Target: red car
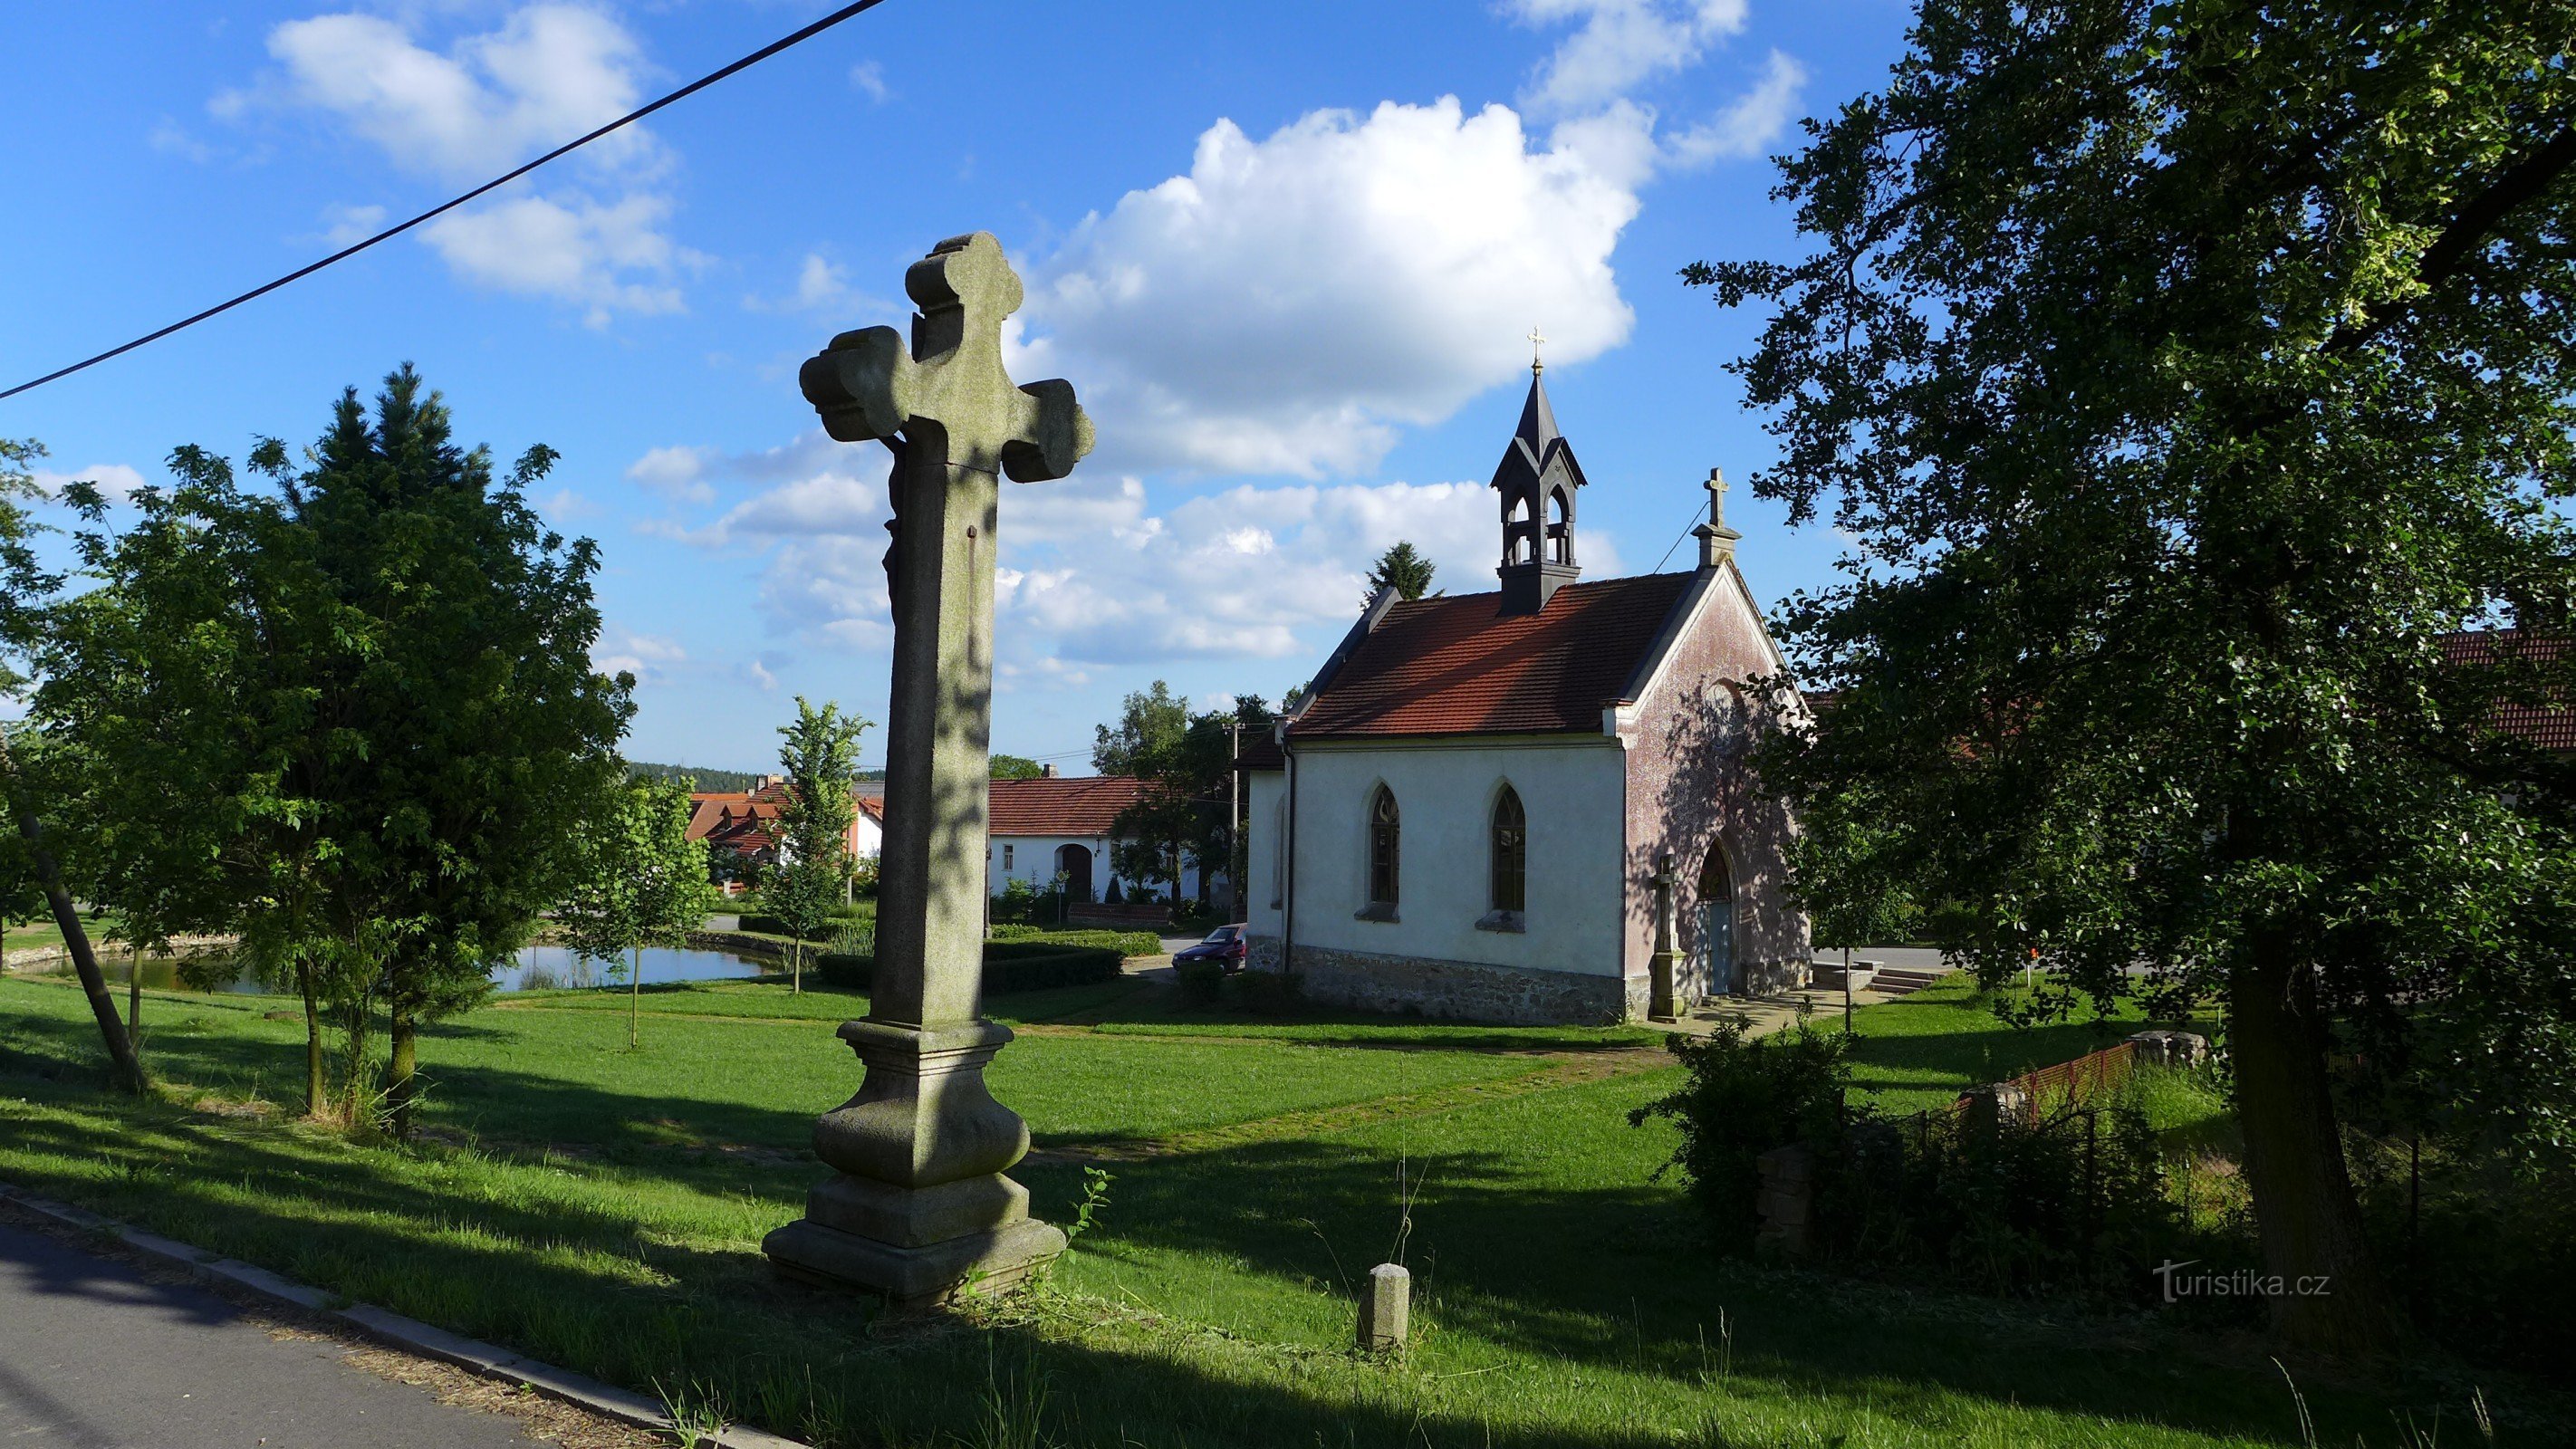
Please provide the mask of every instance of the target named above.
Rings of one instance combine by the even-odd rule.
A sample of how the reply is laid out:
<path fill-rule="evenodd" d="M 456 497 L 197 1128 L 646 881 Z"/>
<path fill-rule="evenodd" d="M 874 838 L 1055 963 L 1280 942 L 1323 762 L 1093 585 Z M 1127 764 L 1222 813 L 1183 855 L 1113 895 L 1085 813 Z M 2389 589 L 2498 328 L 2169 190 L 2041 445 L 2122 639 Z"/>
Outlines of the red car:
<path fill-rule="evenodd" d="M 1242 970 L 1248 953 L 1244 924 L 1238 923 L 1218 927 L 1201 942 L 1174 954 L 1173 962 L 1176 967 L 1193 961 L 1216 961 L 1226 973 Z"/>

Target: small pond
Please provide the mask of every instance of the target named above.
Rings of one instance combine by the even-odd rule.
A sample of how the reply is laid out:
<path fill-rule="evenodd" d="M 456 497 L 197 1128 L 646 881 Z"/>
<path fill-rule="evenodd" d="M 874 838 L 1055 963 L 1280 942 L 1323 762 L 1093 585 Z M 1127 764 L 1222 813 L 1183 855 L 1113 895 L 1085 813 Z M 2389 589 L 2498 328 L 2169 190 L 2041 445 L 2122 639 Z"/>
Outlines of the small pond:
<path fill-rule="evenodd" d="M 624 985 L 630 958 L 614 967 L 580 957 L 561 946 L 531 946 L 518 952 L 512 963 L 491 973 L 497 992 Z M 686 981 L 757 978 L 776 968 L 761 958 L 714 950 L 647 948 L 641 954 L 641 983 L 647 985 Z M 179 977 L 178 963 L 163 959 L 148 959 L 141 963 L 141 980 L 144 987 L 167 990 L 189 989 Z M 126 985 L 133 965 L 122 953 L 109 953 L 100 963 L 110 984 Z M 245 972 L 216 987 L 217 991 L 255 994 L 267 989 Z M 63 978 L 75 974 L 67 961 L 42 973 Z"/>

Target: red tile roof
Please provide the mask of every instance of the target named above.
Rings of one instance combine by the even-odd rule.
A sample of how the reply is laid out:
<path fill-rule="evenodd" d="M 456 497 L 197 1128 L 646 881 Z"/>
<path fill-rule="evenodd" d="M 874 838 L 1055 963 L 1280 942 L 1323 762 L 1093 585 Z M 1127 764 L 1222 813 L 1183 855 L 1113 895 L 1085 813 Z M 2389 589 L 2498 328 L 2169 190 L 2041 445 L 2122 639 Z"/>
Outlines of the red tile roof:
<path fill-rule="evenodd" d="M 2565 637 L 2525 633 L 2519 629 L 2464 631 L 2443 636 L 2438 641 L 2446 664 L 2456 667 L 2497 667 L 2518 664 L 2541 666 L 2562 664 L 2575 642 Z M 2536 705 L 2499 701 L 2492 723 L 2499 731 L 2546 750 L 2562 753 L 2576 752 L 2576 711 L 2562 705 Z"/>
<path fill-rule="evenodd" d="M 1050 777 L 992 780 L 990 786 L 990 834 L 996 836 L 1101 836 L 1109 834 L 1113 819 L 1143 794 L 1146 783 L 1134 777 L 1097 776 L 1080 778 Z"/>
<path fill-rule="evenodd" d="M 1396 603 L 1291 727 L 1291 738 L 1598 732 L 1604 705 L 1617 699 L 1695 575 L 1671 573 L 1567 584 L 1536 615 L 1502 616 L 1499 592 Z"/>

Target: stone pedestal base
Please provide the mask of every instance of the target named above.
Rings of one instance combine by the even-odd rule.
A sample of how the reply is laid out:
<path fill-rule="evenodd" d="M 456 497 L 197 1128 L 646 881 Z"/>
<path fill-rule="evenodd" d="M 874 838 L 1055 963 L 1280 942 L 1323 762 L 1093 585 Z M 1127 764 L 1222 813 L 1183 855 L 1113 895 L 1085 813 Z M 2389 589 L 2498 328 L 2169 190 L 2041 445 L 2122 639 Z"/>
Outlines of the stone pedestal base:
<path fill-rule="evenodd" d="M 1650 996 L 1648 1014 L 1650 1021 L 1669 1023 L 1678 1022 L 1683 1012 L 1679 979 L 1681 958 L 1677 952 L 1659 950 L 1650 957 Z"/>
<path fill-rule="evenodd" d="M 899 1306 L 930 1305 L 960 1297 L 999 1291 L 1019 1283 L 1063 1251 L 1068 1240 L 1060 1229 L 1027 1217 L 1001 1227 L 917 1246 L 898 1246 L 823 1225 L 809 1218 L 775 1229 L 763 1241 L 763 1250 L 779 1273 L 817 1286 L 874 1293 Z"/>

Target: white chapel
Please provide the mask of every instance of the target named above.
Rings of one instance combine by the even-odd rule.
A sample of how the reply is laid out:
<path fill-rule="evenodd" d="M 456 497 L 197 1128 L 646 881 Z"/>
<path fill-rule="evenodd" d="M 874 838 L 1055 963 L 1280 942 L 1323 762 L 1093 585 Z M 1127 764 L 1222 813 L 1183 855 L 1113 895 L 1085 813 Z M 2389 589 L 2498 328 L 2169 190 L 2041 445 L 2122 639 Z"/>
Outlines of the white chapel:
<path fill-rule="evenodd" d="M 1293 968 L 1310 1000 L 1496 1023 L 1602 1023 L 1641 1019 L 1717 995 L 1804 983 L 1809 957 L 1809 924 L 1783 892 L 1784 856 L 1795 822 L 1756 789 L 1745 752 L 1768 723 L 1746 683 L 1785 669 L 1737 563 L 1738 534 L 1725 526 L 1715 474 L 1694 570 L 1591 581 L 1580 579 L 1575 514 L 1586 480 L 1534 368 L 1527 404 L 1490 486 L 1498 493 L 1502 551 L 1497 592 L 1401 600 L 1391 587 L 1376 595 L 1270 739 L 1248 748 L 1247 930 L 1254 969 Z M 1680 961 L 1657 994 L 1658 917 L 1667 912 Z"/>

